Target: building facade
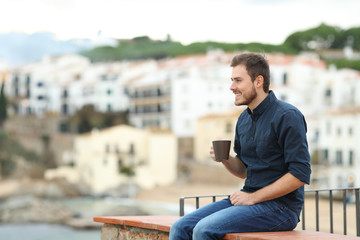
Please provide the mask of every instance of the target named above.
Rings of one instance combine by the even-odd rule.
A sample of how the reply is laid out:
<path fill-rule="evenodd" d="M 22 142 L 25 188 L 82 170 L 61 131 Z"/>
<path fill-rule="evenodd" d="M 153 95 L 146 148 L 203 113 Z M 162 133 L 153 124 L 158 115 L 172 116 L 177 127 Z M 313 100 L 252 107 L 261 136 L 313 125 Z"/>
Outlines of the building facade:
<path fill-rule="evenodd" d="M 132 183 L 136 184 L 142 188 L 152 188 L 156 186 L 165 186 L 174 182 L 176 178 L 177 151 L 176 138 L 171 132 L 150 129 L 144 130 L 125 125 L 121 125 L 103 130 L 95 130 L 91 133 L 82 135 L 75 139 L 75 167 L 79 173 L 80 183 L 86 185 L 93 194 L 103 194 L 122 185 Z"/>

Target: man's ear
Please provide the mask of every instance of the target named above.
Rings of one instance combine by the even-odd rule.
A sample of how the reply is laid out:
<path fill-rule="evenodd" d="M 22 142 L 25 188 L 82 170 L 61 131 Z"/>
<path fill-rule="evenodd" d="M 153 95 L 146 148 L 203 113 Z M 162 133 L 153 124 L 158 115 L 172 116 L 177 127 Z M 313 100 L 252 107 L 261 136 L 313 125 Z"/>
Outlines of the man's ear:
<path fill-rule="evenodd" d="M 258 75 L 256 79 L 255 80 L 255 86 L 259 88 L 263 86 L 264 80 L 263 76 L 262 75 Z"/>

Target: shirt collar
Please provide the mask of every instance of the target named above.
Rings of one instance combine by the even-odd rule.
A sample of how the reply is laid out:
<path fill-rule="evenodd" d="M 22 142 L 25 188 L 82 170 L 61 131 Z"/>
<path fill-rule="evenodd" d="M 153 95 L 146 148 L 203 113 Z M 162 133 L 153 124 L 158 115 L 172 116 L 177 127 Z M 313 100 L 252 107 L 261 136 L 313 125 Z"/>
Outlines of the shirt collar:
<path fill-rule="evenodd" d="M 253 111 L 253 112 L 248 108 L 247 107 L 247 112 L 253 117 L 257 117 L 261 115 L 268 107 L 271 103 L 272 103 L 277 99 L 275 95 L 272 90 L 270 90 L 268 95 Z"/>

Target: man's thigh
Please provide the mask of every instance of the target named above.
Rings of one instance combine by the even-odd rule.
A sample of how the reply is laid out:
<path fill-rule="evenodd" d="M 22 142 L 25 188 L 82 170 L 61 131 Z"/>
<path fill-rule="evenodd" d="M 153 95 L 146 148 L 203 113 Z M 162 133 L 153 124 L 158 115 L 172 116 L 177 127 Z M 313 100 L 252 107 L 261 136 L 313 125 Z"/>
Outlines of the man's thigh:
<path fill-rule="evenodd" d="M 198 222 L 204 218 L 217 212 L 233 206 L 230 201 L 229 199 L 224 199 L 219 201 L 218 201 L 204 206 L 192 212 L 187 214 L 179 219 L 177 224 L 181 224 L 183 228 L 193 229 Z"/>
<path fill-rule="evenodd" d="M 285 206 L 275 201 L 269 201 L 249 206 L 232 206 L 213 213 L 213 214 L 207 216 L 200 220 L 196 226 L 201 232 L 205 231 L 212 232 L 217 234 L 224 235 L 227 233 L 238 232 L 272 231 L 291 230 L 296 227 L 298 220 L 297 215 Z"/>

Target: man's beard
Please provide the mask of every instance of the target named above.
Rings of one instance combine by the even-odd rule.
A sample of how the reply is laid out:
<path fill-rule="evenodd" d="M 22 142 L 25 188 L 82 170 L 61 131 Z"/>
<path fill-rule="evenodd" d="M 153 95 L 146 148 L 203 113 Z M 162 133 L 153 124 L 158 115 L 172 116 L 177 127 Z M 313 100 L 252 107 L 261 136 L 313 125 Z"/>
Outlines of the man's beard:
<path fill-rule="evenodd" d="M 251 92 L 247 94 L 243 94 L 242 96 L 243 100 L 240 102 L 236 102 L 236 99 L 235 101 L 235 105 L 237 106 L 248 105 L 257 97 L 257 93 L 254 85 Z"/>

